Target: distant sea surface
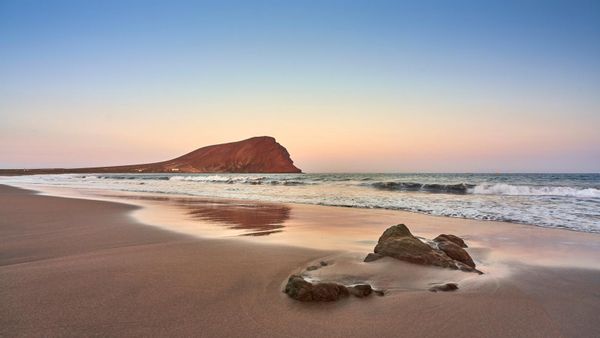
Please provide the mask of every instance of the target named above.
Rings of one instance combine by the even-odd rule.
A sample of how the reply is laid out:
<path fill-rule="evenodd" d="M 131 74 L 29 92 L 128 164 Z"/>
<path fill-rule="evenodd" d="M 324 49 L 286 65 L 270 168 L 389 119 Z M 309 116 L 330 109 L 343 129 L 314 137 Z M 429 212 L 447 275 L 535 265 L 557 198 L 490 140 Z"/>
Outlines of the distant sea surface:
<path fill-rule="evenodd" d="M 410 211 L 434 215 L 484 220 L 506 221 L 555 228 L 563 228 L 579 231 L 600 233 L 600 174 L 96 174 L 69 174 L 65 175 L 44 175 L 0 177 L 0 183 L 12 184 L 43 185 L 100 189 L 112 191 L 144 192 L 222 198 L 243 199 L 273 202 L 300 203 L 361 208 L 377 208 Z"/>

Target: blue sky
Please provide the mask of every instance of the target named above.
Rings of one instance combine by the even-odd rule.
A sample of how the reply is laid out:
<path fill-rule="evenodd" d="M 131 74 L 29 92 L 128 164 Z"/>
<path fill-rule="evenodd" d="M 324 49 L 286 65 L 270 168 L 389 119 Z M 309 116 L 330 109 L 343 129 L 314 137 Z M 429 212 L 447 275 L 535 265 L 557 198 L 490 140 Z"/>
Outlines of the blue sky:
<path fill-rule="evenodd" d="M 288 148 L 297 164 L 307 171 L 600 171 L 600 27 L 600 1 L 588 1 L 154 1 L 0 1 L 0 167 L 72 166 L 126 163 L 165 159 L 207 144 L 237 140 L 256 135 L 273 135 Z"/>

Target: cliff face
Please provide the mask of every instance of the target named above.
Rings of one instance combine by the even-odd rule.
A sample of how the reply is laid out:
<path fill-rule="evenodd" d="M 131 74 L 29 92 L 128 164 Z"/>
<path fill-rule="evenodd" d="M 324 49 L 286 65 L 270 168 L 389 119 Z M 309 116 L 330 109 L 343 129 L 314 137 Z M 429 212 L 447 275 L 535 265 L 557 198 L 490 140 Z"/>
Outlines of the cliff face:
<path fill-rule="evenodd" d="M 0 170 L 0 175 L 71 173 L 163 173 L 167 172 L 196 173 L 301 173 L 301 170 L 294 165 L 287 150 L 272 137 L 262 136 L 241 141 L 203 147 L 177 158 L 162 162 L 144 164 L 106 167 L 81 168 L 67 169 L 60 168 L 52 169 L 28 169 Z"/>

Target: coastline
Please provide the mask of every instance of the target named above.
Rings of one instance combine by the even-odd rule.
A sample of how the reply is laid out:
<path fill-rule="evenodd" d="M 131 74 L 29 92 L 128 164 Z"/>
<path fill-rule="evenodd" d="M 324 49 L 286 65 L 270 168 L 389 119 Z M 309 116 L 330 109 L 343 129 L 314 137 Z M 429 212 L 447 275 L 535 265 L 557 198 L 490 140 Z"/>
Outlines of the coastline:
<path fill-rule="evenodd" d="M 516 225 L 499 229 L 478 229 L 462 219 L 448 219 L 411 213 L 296 205 L 282 233 L 299 234 L 292 229 L 302 228 L 308 233 L 314 233 L 315 225 L 326 219 L 352 219 L 355 223 L 379 220 L 368 235 L 363 228 L 355 228 L 356 235 L 372 238 L 383 227 L 404 221 L 419 234 L 435 233 L 441 229 L 459 230 L 477 245 L 469 252 L 491 270 L 482 282 L 473 282 L 457 292 L 436 294 L 423 290 L 403 290 L 381 297 L 361 300 L 351 299 L 329 304 L 302 304 L 287 298 L 281 291 L 281 285 L 289 274 L 322 257 L 340 255 L 342 250 L 321 250 L 278 242 L 261 245 L 260 239 L 238 240 L 234 238 L 201 238 L 145 225 L 129 216 L 142 210 L 130 205 L 99 201 L 36 195 L 29 191 L 0 185 L 0 227 L 1 237 L 0 274 L 2 282 L 0 313 L 0 335 L 101 335 L 122 336 L 126 335 L 335 336 L 437 336 L 441 335 L 476 336 L 598 336 L 600 331 L 595 319 L 600 310 L 600 295 L 597 290 L 600 273 L 596 266 L 589 266 L 586 254 L 597 252 L 598 235 L 563 230 L 567 237 L 591 246 L 580 252 L 573 246 L 555 245 L 564 234 L 559 230 Z M 583 258 L 583 266 L 568 268 L 568 260 L 554 266 L 541 257 L 529 266 L 528 258 L 543 255 L 554 247 L 559 255 L 568 250 L 574 259 Z M 503 262 L 523 259 L 521 263 L 514 262 L 509 275 L 501 276 L 493 271 L 499 261 L 490 257 L 501 257 Z M 530 247 L 518 248 L 523 242 L 480 240 L 501 235 L 510 238 L 540 236 L 528 240 Z M 400 272 L 416 272 L 405 264 L 397 264 Z M 236 222 L 220 215 L 221 221 Z M 503 255 L 512 250 L 514 255 Z"/>
<path fill-rule="evenodd" d="M 480 255 L 479 264 L 484 263 L 484 259 L 503 262 L 524 261 L 534 265 L 600 269 L 600 262 L 593 256 L 600 248 L 600 234 L 583 232 L 565 228 L 552 228 L 504 221 L 482 220 L 424 214 L 412 211 L 358 208 L 295 203 L 279 203 L 242 199 L 207 198 L 196 196 L 117 191 L 36 185 L 21 185 L 16 188 L 34 191 L 39 195 L 109 202 L 129 205 L 133 208 L 129 214 L 136 222 L 169 231 L 202 239 L 227 239 L 246 240 L 255 244 L 272 244 L 329 251 L 334 250 L 364 254 L 373 248 L 382 232 L 393 224 L 405 223 L 419 236 L 432 238 L 441 233 L 452 233 L 467 239 L 470 244 L 470 251 L 474 251 Z"/>
<path fill-rule="evenodd" d="M 74 188 L 80 191 L 130 192 L 135 195 L 148 194 L 208 199 L 227 199 L 251 202 L 305 204 L 328 206 L 406 211 L 446 217 L 525 224 L 550 228 L 569 229 L 578 231 L 600 233 L 600 226 L 598 222 L 597 203 L 600 193 L 598 189 L 600 174 L 575 175 L 571 174 L 513 174 L 507 175 L 469 174 L 327 174 L 312 173 L 300 175 L 294 174 L 217 174 L 139 174 L 41 175 L 0 178 L 0 183 L 38 190 L 52 188 Z M 72 189 L 65 196 L 72 196 Z"/>

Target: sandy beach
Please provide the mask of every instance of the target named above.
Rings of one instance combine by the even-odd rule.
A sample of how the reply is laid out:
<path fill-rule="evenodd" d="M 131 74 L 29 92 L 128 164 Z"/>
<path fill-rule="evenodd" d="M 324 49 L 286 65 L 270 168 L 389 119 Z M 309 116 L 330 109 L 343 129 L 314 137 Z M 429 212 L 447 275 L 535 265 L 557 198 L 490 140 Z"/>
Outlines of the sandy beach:
<path fill-rule="evenodd" d="M 523 226 L 507 227 L 507 238 L 531 236 L 521 227 L 545 235 L 522 250 L 521 261 L 509 252 L 519 249 L 515 244 L 503 246 L 478 240 L 487 236 L 497 237 L 501 230 L 493 234 L 467 227 L 476 245 L 470 252 L 486 274 L 479 279 L 466 273 L 388 261 L 380 262 L 373 268 L 366 268 L 349 253 L 339 250 L 319 250 L 239 238 L 201 238 L 142 224 L 132 217 L 140 207 L 117 203 L 36 195 L 29 191 L 1 185 L 0 190 L 0 283 L 0 336 L 174 336 L 392 336 L 565 337 L 594 337 L 600 334 L 597 316 L 600 311 L 600 271 L 593 263 L 600 240 L 598 235 Z M 322 278 L 340 276 L 350 271 L 377 279 L 373 274 L 388 271 L 386 278 L 397 286 L 382 297 L 352 298 L 333 303 L 307 304 L 292 300 L 282 293 L 282 286 L 290 274 L 323 257 L 338 263 L 320 273 Z M 333 208 L 338 216 L 353 213 L 352 209 L 297 205 L 296 222 L 330 215 Z M 441 218 L 398 212 L 395 217 L 410 224 L 416 233 L 439 230 L 433 224 Z M 461 278 L 461 289 L 451 293 L 434 293 L 427 291 L 425 282 L 434 278 Z M 554 265 L 543 255 L 554 247 L 565 259 Z M 573 250 L 560 249 L 565 242 L 584 243 Z M 372 210 L 363 210 L 389 223 L 388 219 Z M 447 219 L 450 224 L 470 224 L 466 220 Z M 581 257 L 580 264 L 569 267 L 567 262 Z M 532 259 L 539 251 L 539 260 Z"/>
<path fill-rule="evenodd" d="M 0 0 L 0 337 L 323 337 L 600 338 L 600 11 L 600 1 L 393 1 L 40 1 Z"/>

